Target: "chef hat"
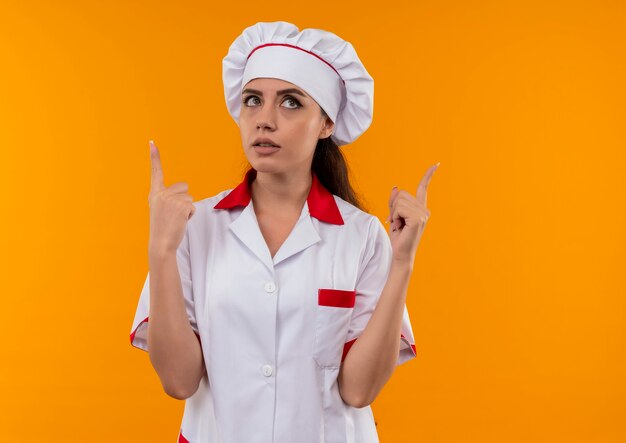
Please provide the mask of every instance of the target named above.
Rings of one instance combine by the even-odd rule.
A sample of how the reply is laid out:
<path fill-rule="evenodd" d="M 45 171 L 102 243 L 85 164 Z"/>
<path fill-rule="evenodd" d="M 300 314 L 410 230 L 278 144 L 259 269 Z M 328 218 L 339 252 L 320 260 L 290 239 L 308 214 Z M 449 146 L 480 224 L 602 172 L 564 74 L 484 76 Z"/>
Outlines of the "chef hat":
<path fill-rule="evenodd" d="M 223 78 L 225 98 L 229 112 L 238 125 L 242 102 L 242 89 L 250 80 L 261 77 L 276 78 L 290 82 L 302 89 L 313 98 L 335 124 L 331 137 L 337 145 L 347 144 L 355 140 L 370 126 L 373 115 L 373 80 L 358 57 L 352 45 L 331 32 L 310 28 L 299 31 L 295 25 L 282 21 L 270 22 L 259 22 L 247 28 L 235 39 L 223 61 Z"/>

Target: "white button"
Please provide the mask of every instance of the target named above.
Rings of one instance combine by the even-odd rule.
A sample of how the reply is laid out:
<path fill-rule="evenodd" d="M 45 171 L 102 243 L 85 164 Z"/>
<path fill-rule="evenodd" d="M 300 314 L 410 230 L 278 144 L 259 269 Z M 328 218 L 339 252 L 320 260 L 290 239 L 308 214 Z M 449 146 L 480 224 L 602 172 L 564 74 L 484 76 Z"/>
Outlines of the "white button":
<path fill-rule="evenodd" d="M 265 285 L 265 291 L 269 293 L 275 292 L 276 286 L 274 282 L 267 282 Z"/>
<path fill-rule="evenodd" d="M 264 375 L 267 377 L 271 376 L 273 371 L 272 368 L 272 366 L 268 365 L 264 365 L 262 369 Z"/>

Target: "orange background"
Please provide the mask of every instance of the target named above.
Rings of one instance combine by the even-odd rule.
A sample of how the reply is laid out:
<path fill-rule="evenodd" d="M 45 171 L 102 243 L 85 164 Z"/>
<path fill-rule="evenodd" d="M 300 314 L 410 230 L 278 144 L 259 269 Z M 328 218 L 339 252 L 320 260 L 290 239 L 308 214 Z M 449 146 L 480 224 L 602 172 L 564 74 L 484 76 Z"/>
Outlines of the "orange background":
<path fill-rule="evenodd" d="M 429 187 L 428 206 L 432 214 L 418 250 L 407 300 L 419 357 L 399 367 L 373 406 L 382 443 L 535 442 L 626 442 L 626 272 L 626 154 L 625 113 L 626 7 L 623 1 L 421 1 L 399 3 L 248 1 L 215 5 L 205 1 L 108 1 L 104 2 L 3 0 L 0 6 L 0 160 L 2 337 L 0 440 L 32 442 L 175 442 L 185 403 L 166 396 L 146 353 L 130 346 L 129 332 L 147 269 L 149 165 L 149 139 L 154 139 L 161 152 L 166 185 L 186 180 L 196 201 L 238 184 L 245 161 L 237 127 L 225 108 L 220 65 L 232 41 L 248 26 L 258 21 L 286 20 L 299 26 L 326 29 L 351 42 L 375 81 L 375 111 L 372 126 L 361 138 L 344 148 L 356 188 L 365 197 L 370 211 L 384 220 L 392 185 L 413 192 L 429 165 L 441 161 Z"/>

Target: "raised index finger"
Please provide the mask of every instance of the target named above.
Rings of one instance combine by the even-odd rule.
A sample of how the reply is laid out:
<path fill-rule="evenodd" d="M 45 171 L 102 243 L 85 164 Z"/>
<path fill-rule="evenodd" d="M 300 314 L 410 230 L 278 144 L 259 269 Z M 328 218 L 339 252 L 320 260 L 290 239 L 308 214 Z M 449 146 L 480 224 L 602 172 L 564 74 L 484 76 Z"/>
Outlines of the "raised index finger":
<path fill-rule="evenodd" d="M 420 182 L 418 186 L 416 194 L 416 198 L 422 205 L 426 206 L 426 193 L 428 185 L 431 179 L 434 172 L 438 167 L 440 163 L 439 162 L 436 164 L 431 166 L 427 171 Z"/>
<path fill-rule="evenodd" d="M 149 142 L 151 149 L 151 192 L 155 192 L 160 190 L 164 188 L 162 167 L 161 166 L 160 155 L 158 149 L 152 140 Z"/>

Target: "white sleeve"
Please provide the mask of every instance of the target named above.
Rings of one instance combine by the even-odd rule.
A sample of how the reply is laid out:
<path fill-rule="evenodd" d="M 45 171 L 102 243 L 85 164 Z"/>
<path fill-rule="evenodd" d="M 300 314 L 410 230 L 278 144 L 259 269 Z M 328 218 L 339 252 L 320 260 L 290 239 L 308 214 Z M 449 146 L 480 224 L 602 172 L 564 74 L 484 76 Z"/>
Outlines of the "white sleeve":
<path fill-rule="evenodd" d="M 191 265 L 190 260 L 188 231 L 186 227 L 184 236 L 177 250 L 176 255 L 177 263 L 181 281 L 186 311 L 192 328 L 199 340 L 198 326 L 196 321 L 192 285 Z M 147 336 L 147 332 L 149 320 L 150 296 L 150 273 L 148 272 L 142 288 L 130 333 L 130 341 L 131 345 L 143 350 L 148 351 Z"/>
<path fill-rule="evenodd" d="M 361 335 L 373 313 L 385 285 L 391 267 L 392 253 L 391 241 L 384 226 L 375 215 L 370 225 L 366 249 L 362 261 L 356 286 L 355 304 L 343 352 L 342 361 L 357 338 Z M 401 344 L 396 366 L 416 357 L 415 343 L 411 323 L 405 302 L 400 335 Z"/>

